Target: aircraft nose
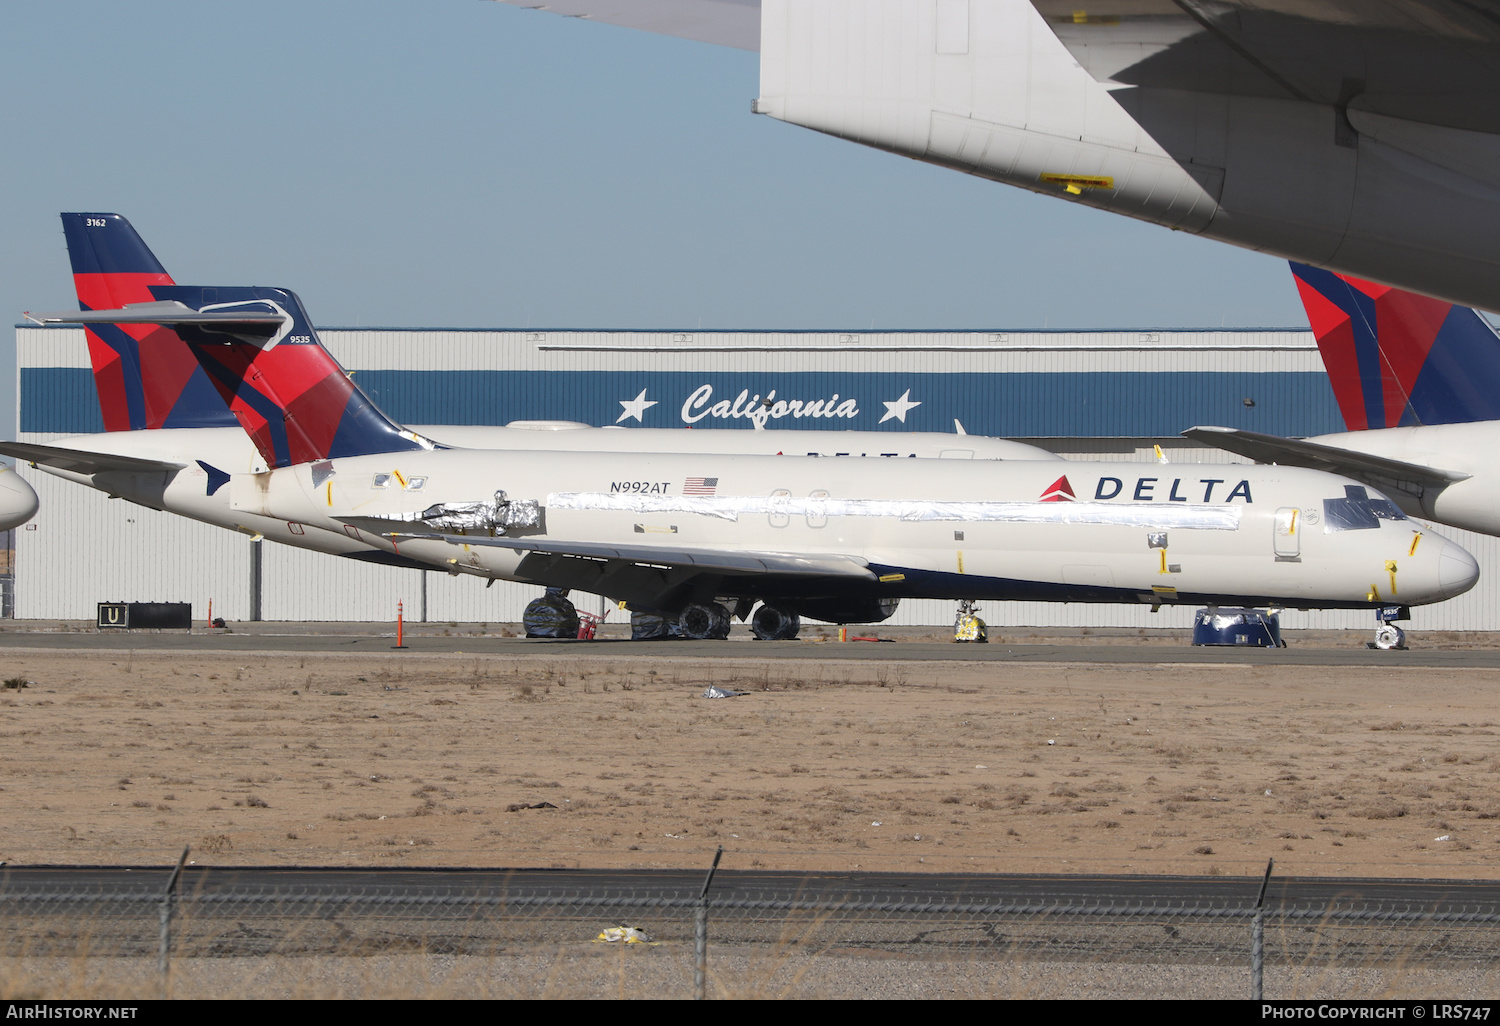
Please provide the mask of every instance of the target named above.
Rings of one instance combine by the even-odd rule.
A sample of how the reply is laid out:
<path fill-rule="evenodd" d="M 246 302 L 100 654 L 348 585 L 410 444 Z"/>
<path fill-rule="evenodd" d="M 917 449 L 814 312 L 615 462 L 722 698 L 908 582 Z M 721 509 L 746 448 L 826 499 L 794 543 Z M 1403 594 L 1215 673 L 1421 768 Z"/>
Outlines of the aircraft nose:
<path fill-rule="evenodd" d="M 1451 598 L 1464 593 L 1471 589 L 1479 578 L 1479 568 L 1476 560 L 1470 553 L 1451 541 L 1447 541 L 1440 555 L 1439 568 L 1439 587 L 1443 598 Z"/>
<path fill-rule="evenodd" d="M 0 468 L 0 530 L 8 530 L 26 523 L 37 511 L 39 507 L 38 496 L 29 484 L 10 468 Z"/>

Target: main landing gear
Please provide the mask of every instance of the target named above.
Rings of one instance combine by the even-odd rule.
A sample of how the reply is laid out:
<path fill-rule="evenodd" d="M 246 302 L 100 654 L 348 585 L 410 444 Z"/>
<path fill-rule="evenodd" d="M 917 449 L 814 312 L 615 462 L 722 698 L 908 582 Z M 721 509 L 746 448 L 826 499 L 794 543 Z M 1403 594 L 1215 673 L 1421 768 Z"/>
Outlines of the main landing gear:
<path fill-rule="evenodd" d="M 578 637 L 580 620 L 575 606 L 568 597 L 569 591 L 562 589 L 548 588 L 543 596 L 529 603 L 523 613 L 523 623 L 527 638 L 563 638 L 574 639 Z"/>
<path fill-rule="evenodd" d="M 755 639 L 765 641 L 794 640 L 800 631 L 801 619 L 797 613 L 776 605 L 763 603 L 755 612 L 751 619 L 751 629 Z"/>
<path fill-rule="evenodd" d="M 734 615 L 728 607 L 719 602 L 689 604 L 675 619 L 652 613 L 636 612 L 631 613 L 632 640 L 660 640 L 670 638 L 683 638 L 691 640 L 723 640 L 728 637 Z M 797 612 L 772 604 L 760 604 L 750 619 L 751 630 L 756 640 L 794 640 L 799 633 L 801 621 Z M 748 611 L 747 601 L 741 612 Z"/>

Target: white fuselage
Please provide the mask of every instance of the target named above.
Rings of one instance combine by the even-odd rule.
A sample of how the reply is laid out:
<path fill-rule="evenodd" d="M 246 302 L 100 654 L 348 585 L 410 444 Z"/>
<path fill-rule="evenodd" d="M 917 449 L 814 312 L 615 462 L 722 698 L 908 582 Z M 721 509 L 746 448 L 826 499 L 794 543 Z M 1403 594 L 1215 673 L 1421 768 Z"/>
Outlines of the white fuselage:
<path fill-rule="evenodd" d="M 876 459 L 940 458 L 958 460 L 1057 460 L 1053 453 L 1026 444 L 982 436 L 913 432 L 595 428 L 570 422 L 534 422 L 528 427 L 462 426 L 415 426 L 413 430 L 444 444 L 474 449 L 612 452 L 618 454 L 665 452 L 787 454 Z M 199 462 L 231 475 L 264 470 L 264 463 L 249 437 L 238 427 L 125 431 L 67 437 L 47 442 L 50 447 L 179 463 L 185 468 L 173 474 L 77 473 L 41 466 L 42 471 L 157 509 L 302 548 L 363 558 L 381 554 L 364 539 L 349 536 L 336 525 L 332 531 L 306 531 L 303 525 L 232 509 L 227 485 L 210 492 L 210 474 Z M 35 494 L 18 524 L 36 511 Z M 19 512 L 25 496 L 17 496 L 14 504 Z"/>
<path fill-rule="evenodd" d="M 1324 435 L 1306 439 L 1311 442 L 1443 470 L 1467 473 L 1471 477 L 1437 488 L 1390 489 L 1389 494 L 1410 514 L 1479 533 L 1500 536 L 1500 472 L 1496 454 L 1500 454 L 1500 421 L 1376 429 Z"/>
<path fill-rule="evenodd" d="M 238 477 L 230 484 L 233 505 L 246 514 L 332 533 L 345 531 L 367 545 L 458 572 L 548 584 L 527 551 L 435 538 L 389 538 L 344 524 L 338 517 L 410 517 L 434 506 L 488 501 L 501 490 L 512 500 L 537 500 L 545 510 L 541 528 L 516 535 L 527 540 L 657 547 L 664 567 L 682 550 L 839 557 L 869 564 L 868 593 L 878 596 L 1248 604 L 1327 608 L 1435 602 L 1466 591 L 1478 577 L 1474 559 L 1457 545 L 1405 519 L 1374 493 L 1382 511 L 1354 530 L 1338 505 L 1367 490 L 1342 477 L 1306 469 L 1269 466 L 1094 463 L 1052 461 L 848 460 L 713 454 L 709 455 L 452 450 L 338 459 Z M 716 594 L 771 598 L 780 584 L 748 576 L 724 578 Z M 620 597 L 607 586 L 608 567 L 601 561 L 599 593 Z"/>

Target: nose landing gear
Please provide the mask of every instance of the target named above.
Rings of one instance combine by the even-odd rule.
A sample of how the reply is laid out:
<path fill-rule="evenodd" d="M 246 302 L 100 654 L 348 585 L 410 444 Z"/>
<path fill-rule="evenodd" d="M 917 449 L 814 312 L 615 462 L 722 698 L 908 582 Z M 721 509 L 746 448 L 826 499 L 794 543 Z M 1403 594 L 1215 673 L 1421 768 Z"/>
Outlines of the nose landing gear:
<path fill-rule="evenodd" d="M 1366 644 L 1368 648 L 1382 650 L 1407 650 L 1405 631 L 1392 621 L 1410 619 L 1409 606 L 1384 606 L 1377 609 L 1377 618 L 1378 622 L 1373 641 Z"/>
<path fill-rule="evenodd" d="M 968 643 L 987 643 L 987 624 L 977 615 L 979 608 L 972 600 L 961 600 L 956 613 L 954 632 L 954 641 Z"/>

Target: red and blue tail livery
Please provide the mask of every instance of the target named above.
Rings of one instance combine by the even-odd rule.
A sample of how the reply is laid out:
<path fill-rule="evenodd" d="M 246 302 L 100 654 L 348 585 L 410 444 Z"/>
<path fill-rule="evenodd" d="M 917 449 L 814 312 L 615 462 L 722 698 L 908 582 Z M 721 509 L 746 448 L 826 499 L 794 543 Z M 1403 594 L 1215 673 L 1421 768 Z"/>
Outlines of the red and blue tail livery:
<path fill-rule="evenodd" d="M 432 443 L 401 428 L 382 413 L 322 346 L 297 296 L 289 290 L 263 287 L 207 287 L 170 285 L 150 288 L 157 307 L 181 307 L 174 326 L 270 469 L 331 458 L 432 448 Z"/>
<path fill-rule="evenodd" d="M 170 327 L 146 323 L 88 323 L 87 342 L 104 425 L 107 432 L 161 428 L 233 426 L 237 423 L 193 355 Z M 129 304 L 153 302 L 152 287 L 173 285 L 171 277 L 125 218 L 115 213 L 65 213 L 61 214 L 80 310 L 89 311 L 121 308 Z"/>
<path fill-rule="evenodd" d="M 1500 420 L 1500 337 L 1475 310 L 1294 262 L 1290 264 L 1347 429 L 1351 430 Z"/>
<path fill-rule="evenodd" d="M 115 214 L 69 213 L 62 216 L 82 314 L 34 317 L 45 323 L 82 323 L 87 327 L 95 379 L 107 431 L 240 425 L 252 439 L 269 469 L 329 458 L 432 448 L 433 443 L 401 428 L 381 413 L 322 346 L 296 294 L 279 288 L 182 286 L 175 284 L 126 219 Z"/>

